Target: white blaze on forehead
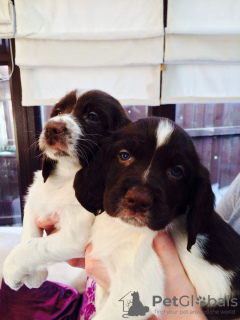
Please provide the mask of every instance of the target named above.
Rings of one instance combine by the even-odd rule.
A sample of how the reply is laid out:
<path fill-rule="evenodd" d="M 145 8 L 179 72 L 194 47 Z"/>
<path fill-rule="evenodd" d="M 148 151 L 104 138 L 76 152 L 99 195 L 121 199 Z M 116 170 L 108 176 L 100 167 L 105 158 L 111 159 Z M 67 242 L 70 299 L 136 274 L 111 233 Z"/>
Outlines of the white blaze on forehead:
<path fill-rule="evenodd" d="M 159 124 L 156 131 L 157 144 L 156 149 L 161 146 L 165 144 L 168 140 L 172 133 L 174 129 L 174 127 L 171 122 L 170 123 L 167 119 L 165 120 L 160 120 Z M 151 162 L 149 166 L 142 176 L 142 180 L 145 184 L 146 183 L 148 178 L 152 162 Z"/>
<path fill-rule="evenodd" d="M 174 129 L 173 125 L 167 120 L 161 120 L 159 123 L 157 130 L 156 137 L 157 135 L 157 148 L 165 144 L 168 140 Z"/>
<path fill-rule="evenodd" d="M 145 184 L 147 181 L 150 170 L 150 165 L 147 170 L 143 173 L 142 180 Z"/>

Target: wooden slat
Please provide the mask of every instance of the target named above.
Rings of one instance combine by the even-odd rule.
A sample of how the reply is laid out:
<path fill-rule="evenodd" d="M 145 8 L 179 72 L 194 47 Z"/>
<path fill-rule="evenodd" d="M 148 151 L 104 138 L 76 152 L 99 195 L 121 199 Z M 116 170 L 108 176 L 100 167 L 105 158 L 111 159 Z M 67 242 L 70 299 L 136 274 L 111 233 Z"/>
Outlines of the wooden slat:
<path fill-rule="evenodd" d="M 204 120 L 204 127 L 214 127 L 214 104 L 207 104 L 205 105 Z"/>
<path fill-rule="evenodd" d="M 222 139 L 221 158 L 220 170 L 219 183 L 219 188 L 222 188 L 229 185 L 230 178 L 230 174 L 231 156 L 231 141 L 232 137 L 227 137 L 223 139 Z"/>
<path fill-rule="evenodd" d="M 240 126 L 240 103 L 239 105 L 235 105 L 234 108 L 235 113 L 234 111 L 233 125 L 236 126 Z"/>
<path fill-rule="evenodd" d="M 212 148 L 212 142 L 213 138 L 211 137 L 204 137 L 202 143 L 202 157 L 204 160 L 204 165 L 210 170 L 211 170 L 211 166 Z"/>
<path fill-rule="evenodd" d="M 202 138 L 196 137 L 197 138 L 193 138 L 193 141 L 197 152 L 199 156 L 201 161 L 203 162 L 204 159 L 202 157 Z"/>
<path fill-rule="evenodd" d="M 205 104 L 199 104 L 194 106 L 194 127 L 197 128 L 205 127 L 204 119 L 205 109 Z"/>
<path fill-rule="evenodd" d="M 214 127 L 218 127 L 223 126 L 223 117 L 224 105 L 222 104 L 215 104 L 214 113 Z"/>
<path fill-rule="evenodd" d="M 194 115 L 195 113 L 194 104 L 185 104 L 187 105 L 183 105 L 184 110 L 183 121 L 183 128 L 189 128 L 196 127 L 195 123 L 194 122 Z"/>
<path fill-rule="evenodd" d="M 192 137 L 212 136 L 214 136 L 231 135 L 240 134 L 240 126 L 226 126 L 224 127 L 217 127 L 199 128 L 195 128 L 185 129 L 186 132 Z"/>
<path fill-rule="evenodd" d="M 219 167 L 221 159 L 220 145 L 221 141 L 222 138 L 220 137 L 214 136 L 212 139 L 212 153 L 210 171 L 212 185 L 218 182 L 219 174 Z"/>

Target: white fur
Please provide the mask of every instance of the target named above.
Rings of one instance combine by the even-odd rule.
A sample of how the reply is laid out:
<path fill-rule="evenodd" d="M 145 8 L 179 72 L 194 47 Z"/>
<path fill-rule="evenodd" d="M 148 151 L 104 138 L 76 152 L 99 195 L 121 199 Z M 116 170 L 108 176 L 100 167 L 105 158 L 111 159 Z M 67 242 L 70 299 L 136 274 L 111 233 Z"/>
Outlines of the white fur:
<path fill-rule="evenodd" d="M 64 114 L 62 115 L 60 114 L 48 120 L 48 123 L 60 122 L 64 124 L 69 132 L 70 136 L 66 135 L 67 143 L 67 147 L 66 151 L 65 149 L 63 150 L 69 154 L 69 156 L 70 156 L 77 159 L 77 151 L 76 147 L 77 139 L 81 134 L 82 136 L 82 131 L 80 125 L 74 117 L 70 114 Z M 49 147 L 46 142 L 45 135 L 45 129 L 44 129 L 40 136 L 39 141 L 39 145 L 41 150 L 44 151 L 46 155 L 50 158 L 54 160 L 58 160 L 59 156 L 56 155 L 56 151 Z"/>
<path fill-rule="evenodd" d="M 119 218 L 115 218 L 111 217 L 104 212 L 99 216 L 96 217 L 92 230 L 92 235 L 91 240 L 93 247 L 92 255 L 94 259 L 99 259 L 103 261 L 109 274 L 111 282 L 110 294 L 102 289 L 97 288 L 96 297 L 96 306 L 97 314 L 95 320 L 103 320 L 122 319 L 123 309 L 122 302 L 118 301 L 130 291 L 139 291 L 140 299 L 144 306 L 148 306 L 150 310 L 146 315 L 138 318 L 141 319 L 146 319 L 157 310 L 161 311 L 163 305 L 157 305 L 153 307 L 152 299 L 153 295 L 157 295 L 164 296 L 164 282 L 163 271 L 159 260 L 152 247 L 153 238 L 157 233 L 146 227 L 138 227 L 125 223 Z M 135 317 L 128 317 L 131 319 L 135 319 Z"/>
<path fill-rule="evenodd" d="M 144 173 L 142 179 L 143 183 L 146 183 L 147 181 L 150 170 L 150 167 L 148 167 L 146 171 Z"/>
<path fill-rule="evenodd" d="M 156 133 L 157 139 L 157 147 L 159 147 L 167 143 L 168 140 L 174 129 L 173 125 L 166 119 L 160 121 L 157 130 L 157 135 Z"/>
<path fill-rule="evenodd" d="M 30 288 L 40 286 L 42 282 L 46 280 L 47 276 L 47 266 L 52 263 L 59 261 L 64 261 L 72 258 L 84 256 L 86 246 L 90 236 L 90 230 L 95 218 L 94 215 L 83 208 L 75 197 L 75 192 L 73 188 L 73 183 L 76 172 L 82 168 L 70 147 L 71 157 L 57 157 L 57 164 L 56 168 L 44 184 L 43 179 L 42 172 L 38 170 L 35 174 L 34 181 L 28 192 L 24 211 L 23 232 L 20 244 L 14 248 L 7 258 L 4 263 L 3 270 L 4 280 L 11 288 L 17 290 L 24 283 Z M 35 222 L 35 216 L 44 221 L 44 220 L 58 213 L 59 219 L 55 226 L 59 231 L 47 237 L 42 237 L 42 229 L 38 228 Z M 82 132 L 71 116 L 60 116 L 71 129 L 73 143 Z M 50 149 L 46 147 L 48 154 L 53 156 Z M 44 138 L 42 134 L 41 141 L 44 146 Z M 49 121 L 55 121 L 58 115 Z"/>
<path fill-rule="evenodd" d="M 189 278 L 193 284 L 196 290 L 198 296 L 207 297 L 209 294 L 211 298 L 219 299 L 226 298 L 224 297 L 233 293 L 230 286 L 230 281 L 234 274 L 230 271 L 224 270 L 221 266 L 217 265 L 213 265 L 206 261 L 203 257 L 204 247 L 203 248 L 204 243 L 208 240 L 205 235 L 198 235 L 197 240 L 195 244 L 192 248 L 190 253 L 187 249 L 187 234 L 184 225 L 183 219 L 179 219 L 179 220 L 171 224 L 169 228 L 179 255 L 180 259 Z"/>
<path fill-rule="evenodd" d="M 146 316 L 138 316 L 137 318 L 141 320 L 147 319 L 153 314 L 160 314 L 163 309 L 163 304 L 157 304 L 154 308 L 152 300 L 154 295 L 165 298 L 164 291 L 164 273 L 160 262 L 152 246 L 153 238 L 157 234 L 146 227 L 137 227 L 123 222 L 118 218 L 109 217 L 105 212 L 96 217 L 92 230 L 92 236 L 90 240 L 93 245 L 92 258 L 103 261 L 110 277 L 111 285 L 108 293 L 97 285 L 96 298 L 96 308 L 97 314 L 93 320 L 103 320 L 122 319 L 123 312 L 122 307 L 122 303 L 118 301 L 130 291 L 139 291 L 140 299 L 144 306 L 149 306 L 150 309 Z M 191 281 L 196 289 L 197 296 L 213 298 L 217 300 L 231 294 L 230 280 L 233 274 L 216 265 L 212 265 L 203 259 L 203 243 L 208 240 L 202 235 L 198 236 L 195 245 L 192 246 L 191 253 L 187 250 L 187 235 L 182 218 L 168 226 L 168 230 L 172 235 L 181 261 Z M 126 316 L 126 318 L 134 319 L 135 317 L 130 317 Z"/>
<path fill-rule="evenodd" d="M 157 142 L 156 149 L 163 145 L 167 143 L 168 140 L 174 129 L 173 125 L 166 119 L 164 119 L 159 122 L 159 124 L 156 133 Z M 143 174 L 142 179 L 143 183 L 146 183 L 147 181 L 151 166 L 152 162 L 151 162 L 149 166 Z"/>

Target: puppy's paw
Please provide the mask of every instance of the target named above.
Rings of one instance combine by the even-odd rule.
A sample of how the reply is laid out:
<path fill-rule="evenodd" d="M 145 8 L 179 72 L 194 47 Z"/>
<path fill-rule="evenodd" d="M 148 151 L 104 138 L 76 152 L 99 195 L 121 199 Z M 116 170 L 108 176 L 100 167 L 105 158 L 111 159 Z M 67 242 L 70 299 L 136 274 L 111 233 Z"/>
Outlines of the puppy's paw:
<path fill-rule="evenodd" d="M 39 288 L 44 281 L 46 281 L 48 274 L 48 270 L 46 269 L 39 271 L 34 271 L 34 272 L 30 274 L 25 276 L 23 282 L 24 280 L 24 284 L 30 289 L 35 288 Z"/>
<path fill-rule="evenodd" d="M 5 260 L 3 266 L 3 277 L 5 282 L 10 288 L 14 290 L 18 290 L 22 285 L 24 281 L 24 277 L 26 276 L 30 273 L 29 270 L 29 263 L 27 247 L 27 242 L 25 242 L 17 245 L 10 253 Z"/>
<path fill-rule="evenodd" d="M 23 283 L 23 279 L 22 274 L 19 269 L 17 265 L 12 260 L 10 256 L 8 256 L 3 265 L 3 277 L 5 282 L 10 288 L 14 290 L 18 290 L 22 285 Z"/>

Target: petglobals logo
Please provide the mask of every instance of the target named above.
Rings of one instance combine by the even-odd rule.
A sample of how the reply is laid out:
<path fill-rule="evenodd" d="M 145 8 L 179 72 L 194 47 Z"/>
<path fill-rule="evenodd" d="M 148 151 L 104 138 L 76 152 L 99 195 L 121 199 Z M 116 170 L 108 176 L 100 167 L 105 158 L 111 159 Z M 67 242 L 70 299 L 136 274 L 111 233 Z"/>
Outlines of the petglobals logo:
<path fill-rule="evenodd" d="M 174 296 L 173 298 L 166 298 L 164 299 L 160 296 L 153 296 L 153 307 L 155 307 L 155 313 L 157 317 L 164 314 L 169 315 L 178 313 L 178 309 L 168 308 L 169 307 L 177 307 L 181 306 L 186 308 L 180 308 L 179 314 L 190 314 L 190 315 L 198 313 L 203 313 L 206 315 L 210 314 L 218 316 L 219 315 L 235 315 L 235 309 L 238 305 L 237 298 L 231 298 L 228 296 L 225 298 L 221 298 L 217 299 L 213 298 L 209 295 L 206 297 L 198 296 L 196 299 L 192 296 L 185 295 L 178 298 Z M 207 307 L 207 309 L 202 309 L 202 311 L 198 311 L 191 309 L 194 305 L 200 305 L 202 308 Z M 225 308 L 221 309 L 221 308 L 217 309 L 214 307 L 231 307 L 226 309 Z M 162 304 L 164 308 L 160 308 L 161 312 L 159 309 L 160 304 Z"/>
<path fill-rule="evenodd" d="M 160 296 L 153 296 L 151 305 L 147 306 L 141 302 L 141 297 L 138 291 L 130 291 L 120 299 L 117 301 L 122 302 L 123 308 L 123 312 L 122 317 L 124 318 L 145 316 L 150 310 L 157 316 L 176 314 L 187 314 L 200 313 L 216 315 L 231 314 L 231 315 L 235 314 L 235 310 L 238 306 L 238 302 L 237 298 L 232 298 L 228 296 L 224 298 L 215 299 L 209 295 L 207 297 L 199 296 L 197 297 L 185 295 L 178 297 L 174 296 L 171 298 L 164 298 Z M 200 305 L 199 306 L 204 309 L 198 310 L 194 310 L 192 307 L 196 305 Z M 179 306 L 184 308 L 177 308 Z M 230 308 L 224 308 L 229 306 Z M 171 307 L 176 307 L 175 309 Z M 220 307 L 216 309 L 215 307 Z M 222 310 L 221 307 L 224 307 Z"/>
<path fill-rule="evenodd" d="M 145 316 L 148 311 L 149 311 L 149 307 L 148 306 L 144 306 L 140 300 L 139 292 L 135 291 L 131 291 L 126 294 L 126 295 L 122 297 L 119 301 L 123 302 L 123 312 L 124 312 L 122 316 L 123 318 L 127 318 L 130 316 L 136 316 L 134 317 L 141 316 Z"/>
<path fill-rule="evenodd" d="M 168 298 L 163 299 L 161 296 L 153 296 L 153 304 L 154 308 L 157 305 L 161 303 L 166 307 L 174 306 L 178 307 L 179 306 L 186 307 L 190 306 L 199 305 L 202 307 L 206 306 L 211 307 L 217 307 L 215 306 L 224 307 L 237 307 L 238 305 L 237 298 L 230 298 L 230 295 L 225 298 L 221 298 L 217 299 L 213 298 L 209 295 L 206 297 L 198 296 L 196 300 L 196 302 L 193 296 L 189 296 L 185 295 L 178 298 L 174 296 L 172 299 Z"/>

